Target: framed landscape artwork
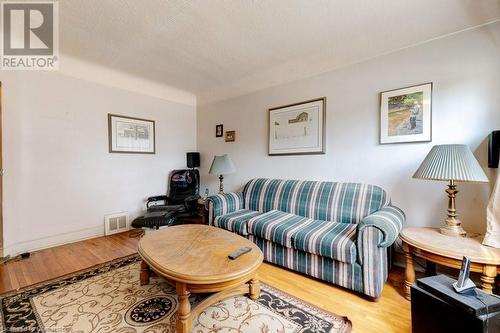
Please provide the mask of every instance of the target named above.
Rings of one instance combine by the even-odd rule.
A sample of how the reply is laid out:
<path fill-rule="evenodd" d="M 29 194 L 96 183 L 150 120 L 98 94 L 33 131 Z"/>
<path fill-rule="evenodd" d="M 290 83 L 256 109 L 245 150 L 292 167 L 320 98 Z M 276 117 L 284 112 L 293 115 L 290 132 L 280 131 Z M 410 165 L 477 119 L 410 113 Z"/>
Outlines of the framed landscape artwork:
<path fill-rule="evenodd" d="M 432 82 L 419 85 L 383 92 L 380 97 L 380 144 L 394 143 L 415 142 L 422 142 L 431 141 L 432 104 Z"/>
<path fill-rule="evenodd" d="M 325 154 L 325 127 L 326 97 L 316 99 L 274 108 L 269 109 L 269 155 L 313 154 Z"/>
<path fill-rule="evenodd" d="M 155 154 L 155 121 L 111 114 L 108 114 L 108 127 L 109 149 L 109 153 L 132 153 Z"/>

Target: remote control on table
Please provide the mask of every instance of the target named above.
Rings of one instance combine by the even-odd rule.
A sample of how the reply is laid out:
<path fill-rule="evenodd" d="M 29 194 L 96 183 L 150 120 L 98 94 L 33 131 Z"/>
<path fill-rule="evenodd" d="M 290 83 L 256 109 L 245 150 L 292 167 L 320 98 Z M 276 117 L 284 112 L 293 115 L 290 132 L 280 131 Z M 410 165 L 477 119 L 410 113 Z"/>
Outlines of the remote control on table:
<path fill-rule="evenodd" d="M 229 259 L 233 260 L 237 258 L 246 253 L 250 252 L 253 249 L 250 247 L 244 247 L 235 251 L 228 256 Z"/>

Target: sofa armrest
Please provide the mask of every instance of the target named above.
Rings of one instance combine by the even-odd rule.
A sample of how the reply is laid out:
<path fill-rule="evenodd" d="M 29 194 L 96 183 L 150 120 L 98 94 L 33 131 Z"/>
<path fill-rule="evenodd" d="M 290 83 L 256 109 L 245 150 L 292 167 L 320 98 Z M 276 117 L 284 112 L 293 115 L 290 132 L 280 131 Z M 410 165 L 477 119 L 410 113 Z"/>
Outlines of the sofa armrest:
<path fill-rule="evenodd" d="M 208 197 L 205 202 L 205 205 L 209 212 L 210 221 L 215 217 L 227 214 L 244 208 L 243 192 L 232 192 L 228 193 L 213 195 Z"/>
<path fill-rule="evenodd" d="M 365 217 L 358 225 L 358 244 L 362 237 L 363 231 L 367 228 L 372 227 L 378 229 L 382 234 L 382 236 L 378 243 L 378 247 L 388 247 L 395 242 L 406 218 L 404 212 L 400 209 L 391 205 L 383 207 L 379 210 Z"/>

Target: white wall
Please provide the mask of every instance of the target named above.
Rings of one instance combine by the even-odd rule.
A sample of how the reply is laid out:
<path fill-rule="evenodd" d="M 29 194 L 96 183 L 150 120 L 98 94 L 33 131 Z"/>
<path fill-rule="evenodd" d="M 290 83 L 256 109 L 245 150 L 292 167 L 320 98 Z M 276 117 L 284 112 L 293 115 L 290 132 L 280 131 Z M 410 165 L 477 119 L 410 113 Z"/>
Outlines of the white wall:
<path fill-rule="evenodd" d="M 196 111 L 195 107 L 105 86 L 69 77 L 56 72 L 9 72 L 1 71 L 0 77 L 3 87 L 3 156 L 5 173 L 4 180 L 4 236 L 5 254 L 17 253 L 69 241 L 103 234 L 103 218 L 105 214 L 127 211 L 136 216 L 144 206 L 144 200 L 148 195 L 165 194 L 168 174 L 172 169 L 185 167 L 185 152 L 196 149 Z M 141 117 L 156 120 L 156 155 L 123 154 L 108 154 L 107 113 Z"/>
<path fill-rule="evenodd" d="M 239 190 L 252 177 L 265 177 L 362 182 L 380 185 L 390 193 L 394 203 L 404 209 L 408 217 L 408 226 L 440 226 L 444 218 L 447 201 L 444 191 L 445 183 L 411 179 L 411 176 L 432 146 L 443 143 L 466 143 L 474 150 L 482 165 L 486 166 L 486 145 L 484 140 L 491 131 L 500 128 L 500 22 L 483 28 L 462 33 L 387 55 L 308 79 L 260 91 L 249 95 L 198 107 L 197 134 L 198 149 L 202 154 L 202 182 L 214 194 L 217 190 L 217 177 L 206 174 L 214 154 L 230 153 L 238 172 L 225 177 L 225 190 Z M 268 108 L 323 96 L 327 96 L 327 151 L 325 155 L 271 157 L 267 155 L 268 135 Z M 434 85 L 433 94 L 433 141 L 429 143 L 379 145 L 379 92 L 432 81 Z M 485 210 L 489 185 L 459 185 L 458 205 L 466 230 L 482 232 L 485 228 Z M 224 123 L 224 130 L 236 130 L 236 143 L 224 143 L 223 138 L 215 138 L 215 124 Z"/>

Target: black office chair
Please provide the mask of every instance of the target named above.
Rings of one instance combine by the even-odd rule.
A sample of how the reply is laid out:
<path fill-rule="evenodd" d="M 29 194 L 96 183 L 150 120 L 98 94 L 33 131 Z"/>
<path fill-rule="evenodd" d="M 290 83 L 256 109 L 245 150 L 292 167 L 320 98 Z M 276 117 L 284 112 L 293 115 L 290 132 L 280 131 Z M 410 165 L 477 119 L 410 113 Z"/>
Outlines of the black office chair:
<path fill-rule="evenodd" d="M 132 223 L 132 227 L 137 228 L 147 227 L 157 229 L 162 226 L 169 226 L 181 223 L 182 217 L 194 216 L 198 211 L 198 206 L 197 201 L 199 197 L 200 178 L 198 169 L 182 169 L 172 171 L 170 178 L 169 194 L 149 197 L 146 204 L 147 212 L 146 214 L 135 219 Z"/>

